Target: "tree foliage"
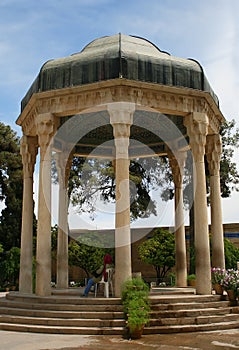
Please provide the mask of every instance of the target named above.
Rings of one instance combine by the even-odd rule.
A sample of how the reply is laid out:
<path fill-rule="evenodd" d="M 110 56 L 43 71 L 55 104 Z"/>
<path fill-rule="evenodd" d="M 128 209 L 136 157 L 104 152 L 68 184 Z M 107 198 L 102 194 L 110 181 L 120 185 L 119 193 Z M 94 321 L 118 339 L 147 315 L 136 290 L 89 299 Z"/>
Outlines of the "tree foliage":
<path fill-rule="evenodd" d="M 8 286 L 9 285 L 15 285 L 18 283 L 18 279 L 20 266 L 20 248 L 16 247 L 12 247 L 9 251 L 4 252 L 1 254 L 0 263 L 1 276 L 0 277 L 0 284 Z"/>
<path fill-rule="evenodd" d="M 155 268 L 157 274 L 157 278 L 159 279 L 165 276 L 170 269 L 175 265 L 175 238 L 173 233 L 167 230 L 161 229 L 155 229 L 153 232 L 153 236 L 145 241 L 139 245 L 138 249 L 139 257 L 142 261 L 151 265 Z"/>
<path fill-rule="evenodd" d="M 99 239 L 92 233 L 85 238 L 80 237 L 78 240 L 71 240 L 69 244 L 69 266 L 77 266 L 83 269 L 88 277 L 90 276 L 92 272 L 99 268 L 103 263 L 104 254 L 109 253 L 114 258 L 114 250 L 111 248 L 103 248 L 99 240 L 98 243 L 95 241 Z"/>
<path fill-rule="evenodd" d="M 105 204 L 115 202 L 115 172 L 114 167 L 111 161 L 100 159 L 87 159 L 79 157 L 73 157 L 68 186 L 68 196 L 78 212 L 89 212 L 93 220 L 95 217 L 95 211 L 100 200 Z M 155 184 L 162 180 L 159 175 L 159 165 L 160 159 L 156 158 L 151 159 L 146 159 L 131 160 L 129 168 L 130 192 L 130 198 L 131 220 L 135 220 L 136 218 L 149 217 L 151 214 L 156 215 L 156 203 L 151 199 L 150 192 Z M 53 177 L 55 184 L 58 181 L 56 168 L 53 166 Z"/>
<path fill-rule="evenodd" d="M 239 250 L 235 245 L 230 239 L 224 238 L 224 247 L 225 261 L 225 265 L 226 269 L 236 269 L 237 267 L 237 261 L 239 261 Z M 195 247 L 191 247 L 190 250 L 190 263 L 193 273 L 195 273 Z M 212 238 L 210 235 L 210 253 L 212 257 Z"/>
<path fill-rule="evenodd" d="M 3 246 L 4 250 L 8 250 L 14 246 L 20 247 L 21 222 L 22 206 L 22 192 L 23 188 L 22 173 L 22 162 L 20 152 L 20 144 L 19 139 L 14 131 L 9 127 L 0 122 L 0 200 L 5 206 L 1 213 L 0 220 L 0 242 Z"/>
<path fill-rule="evenodd" d="M 220 165 L 220 170 L 221 192 L 221 196 L 225 198 L 230 196 L 233 190 L 239 191 L 239 174 L 235 160 L 233 160 L 235 154 L 235 150 L 239 148 L 239 130 L 236 126 L 235 120 L 234 120 L 223 123 L 220 133 L 222 138 L 222 155 Z"/>
<path fill-rule="evenodd" d="M 239 147 L 239 130 L 236 126 L 235 120 L 224 122 L 221 127 L 220 132 L 222 143 L 222 152 L 220 164 L 221 197 L 224 198 L 230 197 L 233 191 L 239 191 L 239 172 L 235 158 L 235 152 Z M 184 183 L 184 202 L 187 207 L 190 207 L 193 201 L 193 160 L 191 152 L 189 150 L 184 171 L 183 185 Z M 174 195 L 174 185 L 170 167 L 167 158 L 164 163 L 165 182 L 162 187 L 161 198 L 166 201 L 172 199 Z M 206 156 L 205 157 L 205 165 L 207 184 L 207 191 L 210 192 L 210 176 Z"/>
<path fill-rule="evenodd" d="M 237 269 L 237 263 L 239 260 L 239 250 L 229 239 L 225 238 L 224 241 L 225 260 L 225 263 L 226 269 Z"/>
<path fill-rule="evenodd" d="M 69 197 L 78 212 L 89 212 L 91 217 L 94 220 L 99 202 L 108 203 L 115 201 L 115 173 L 113 163 L 107 160 L 97 159 L 88 159 L 74 156 L 68 185 Z M 144 158 L 131 160 L 129 168 L 130 190 L 130 197 L 131 221 L 136 220 L 138 218 L 147 218 L 151 215 L 157 215 L 156 210 L 156 203 L 152 198 L 152 191 L 156 189 L 160 189 L 161 194 L 161 199 L 165 201 L 171 200 L 174 196 L 174 185 L 172 173 L 168 158 L 165 156 L 160 157 Z M 222 137 L 222 152 L 220 172 L 221 188 L 221 193 L 222 197 L 226 197 L 230 196 L 233 190 L 239 190 L 239 175 L 236 164 L 233 160 L 234 153 L 239 144 L 239 131 L 235 126 L 235 120 L 224 123 L 221 128 L 220 133 Z M 188 150 L 188 155 L 184 172 L 183 182 L 185 207 L 190 209 L 193 203 L 193 161 L 192 152 Z M 209 175 L 206 158 L 205 158 L 208 193 L 210 190 Z M 53 171 L 55 181 L 57 181 L 57 174 L 56 169 Z"/>

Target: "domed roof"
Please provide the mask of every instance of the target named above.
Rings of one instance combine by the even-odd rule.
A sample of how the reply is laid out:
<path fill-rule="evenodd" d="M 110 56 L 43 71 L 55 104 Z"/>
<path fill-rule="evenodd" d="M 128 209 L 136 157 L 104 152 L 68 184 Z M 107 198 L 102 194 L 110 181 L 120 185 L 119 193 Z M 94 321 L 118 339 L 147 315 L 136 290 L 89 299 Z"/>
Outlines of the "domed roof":
<path fill-rule="evenodd" d="M 122 78 L 137 81 L 147 82 L 171 86 L 190 88 L 199 90 L 209 92 L 218 106 L 218 100 L 207 80 L 200 64 L 194 60 L 174 57 L 160 49 L 152 43 L 145 39 L 139 37 L 120 34 L 102 37 L 95 40 L 90 43 L 80 52 L 67 57 L 48 61 L 43 65 L 38 75 L 22 101 L 22 111 L 34 93 L 69 87 L 76 86 L 108 80 Z"/>

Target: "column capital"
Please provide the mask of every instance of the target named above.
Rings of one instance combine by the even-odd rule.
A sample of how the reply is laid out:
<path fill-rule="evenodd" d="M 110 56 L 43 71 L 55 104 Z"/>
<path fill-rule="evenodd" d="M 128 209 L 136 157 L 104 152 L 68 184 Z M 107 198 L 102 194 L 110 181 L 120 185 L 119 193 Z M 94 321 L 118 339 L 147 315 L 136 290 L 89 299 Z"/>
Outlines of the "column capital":
<path fill-rule="evenodd" d="M 114 137 L 116 138 L 125 137 L 129 137 L 130 133 L 130 126 L 132 125 L 133 121 L 133 116 L 135 109 L 135 104 L 133 103 L 122 102 L 118 102 L 116 103 L 112 103 L 107 105 L 107 109 L 109 113 L 110 117 L 110 122 L 112 126 L 113 124 Z"/>
<path fill-rule="evenodd" d="M 59 183 L 63 185 L 64 188 L 67 188 L 67 185 L 71 167 L 73 155 L 73 154 L 74 153 L 67 149 L 66 149 L 62 152 L 56 153 L 54 156 L 55 161 L 56 161 L 57 172 L 59 181 Z"/>
<path fill-rule="evenodd" d="M 176 150 L 172 151 L 171 149 L 168 149 L 167 152 L 171 169 L 172 169 L 172 173 L 175 186 L 175 187 L 180 188 L 182 187 L 182 183 L 184 171 L 185 162 L 187 157 L 187 152 L 185 151 Z"/>
<path fill-rule="evenodd" d="M 116 151 L 116 158 L 123 158 L 128 159 L 128 151 L 130 132 L 130 128 L 133 122 L 133 114 L 135 110 L 135 103 L 120 102 L 115 103 L 107 104 L 107 108 L 110 116 L 110 122 L 113 127 L 113 132 L 115 141 Z"/>
<path fill-rule="evenodd" d="M 219 175 L 220 168 L 220 164 L 222 149 L 222 144 L 221 137 L 218 133 L 213 135 L 208 135 L 207 137 L 206 150 L 206 154 L 209 168 L 210 176 Z"/>
<path fill-rule="evenodd" d="M 24 135 L 23 136 L 20 141 L 20 153 L 22 157 L 23 168 L 24 172 L 24 178 L 34 177 L 33 176 L 34 168 L 36 160 L 38 149 L 37 139 L 38 138 Z"/>
<path fill-rule="evenodd" d="M 194 158 L 197 161 L 203 161 L 203 158 L 205 153 L 206 137 L 208 133 L 208 127 L 209 123 L 207 115 L 204 113 L 194 112 L 189 116 L 184 119 L 184 125 L 186 126 L 188 135 L 189 135 L 190 141 L 190 146 L 191 146 Z"/>
<path fill-rule="evenodd" d="M 45 154 L 47 149 L 50 144 L 51 140 L 56 128 L 56 125 L 54 116 L 50 113 L 45 113 L 36 116 L 36 129 L 38 137 L 39 146 L 40 146 L 41 155 L 43 158 Z"/>

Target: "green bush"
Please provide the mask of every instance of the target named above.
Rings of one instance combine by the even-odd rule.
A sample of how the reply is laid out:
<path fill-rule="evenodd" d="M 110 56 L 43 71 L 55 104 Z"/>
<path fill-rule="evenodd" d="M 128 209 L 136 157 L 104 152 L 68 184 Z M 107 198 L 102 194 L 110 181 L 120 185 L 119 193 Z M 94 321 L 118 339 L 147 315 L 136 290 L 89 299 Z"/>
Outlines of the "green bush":
<path fill-rule="evenodd" d="M 122 302 L 124 310 L 126 322 L 126 325 L 131 332 L 140 327 L 142 327 L 148 324 L 150 315 L 149 290 L 148 286 L 140 277 L 136 277 L 126 281 L 123 285 L 122 292 Z"/>

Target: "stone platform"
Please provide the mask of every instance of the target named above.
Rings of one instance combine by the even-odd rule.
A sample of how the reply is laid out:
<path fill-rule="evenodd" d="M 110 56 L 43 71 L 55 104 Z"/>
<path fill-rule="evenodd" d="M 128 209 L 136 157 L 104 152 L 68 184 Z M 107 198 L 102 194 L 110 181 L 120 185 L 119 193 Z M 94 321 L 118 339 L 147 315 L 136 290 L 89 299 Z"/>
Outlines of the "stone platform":
<path fill-rule="evenodd" d="M 82 289 L 74 288 L 67 290 L 53 290 L 51 296 L 47 297 L 40 297 L 33 295 L 21 294 L 17 292 L 11 292 L 0 298 L 0 330 L 4 330 L 41 333 L 64 334 L 99 335 L 124 335 L 125 329 L 125 323 L 121 299 L 112 297 L 108 298 L 100 297 L 95 298 L 93 294 L 86 298 L 81 298 Z M 230 306 L 226 296 L 222 297 L 215 295 L 195 295 L 195 290 L 187 288 L 183 289 L 179 288 L 154 288 L 150 294 L 151 310 L 152 308 L 150 323 L 144 330 L 144 334 L 154 334 L 207 331 L 224 329 L 234 329 L 239 327 L 239 306 Z"/>

